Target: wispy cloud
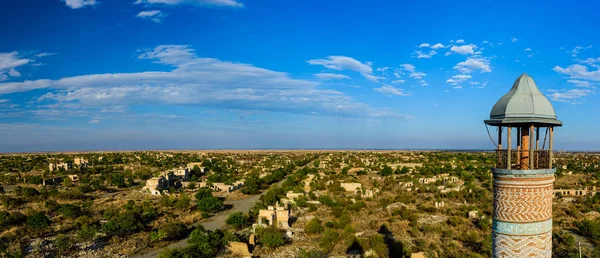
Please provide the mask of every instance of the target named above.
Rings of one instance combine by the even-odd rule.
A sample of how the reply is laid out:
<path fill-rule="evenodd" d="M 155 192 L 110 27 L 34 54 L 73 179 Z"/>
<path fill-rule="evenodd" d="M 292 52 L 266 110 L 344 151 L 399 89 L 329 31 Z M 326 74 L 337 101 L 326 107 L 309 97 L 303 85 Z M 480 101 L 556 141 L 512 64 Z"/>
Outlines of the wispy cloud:
<path fill-rule="evenodd" d="M 337 79 L 349 79 L 350 77 L 346 75 L 341 74 L 327 73 L 318 73 L 313 75 L 315 76 L 315 77 L 326 80 Z"/>
<path fill-rule="evenodd" d="M 142 11 L 137 14 L 136 17 L 144 19 L 147 19 L 152 21 L 158 23 L 162 22 L 166 15 L 165 13 L 159 10 L 153 10 L 149 11 Z"/>
<path fill-rule="evenodd" d="M 63 0 L 67 6 L 73 9 L 77 9 L 82 8 L 88 6 L 94 6 L 100 3 L 95 0 Z"/>
<path fill-rule="evenodd" d="M 12 77 L 20 77 L 21 73 L 16 68 L 29 64 L 31 60 L 26 58 L 20 58 L 19 52 L 13 51 L 15 52 L 4 53 L 0 53 L 0 81 L 5 81 Z"/>
<path fill-rule="evenodd" d="M 383 85 L 382 87 L 378 88 L 374 88 L 375 91 L 382 93 L 388 96 L 392 95 L 399 96 L 410 96 L 411 94 L 406 92 L 403 90 L 399 88 L 394 87 L 390 85 Z"/>
<path fill-rule="evenodd" d="M 351 57 L 343 56 L 328 56 L 327 59 L 313 59 L 306 61 L 312 65 L 320 65 L 326 68 L 334 70 L 349 70 L 354 71 L 359 73 L 367 79 L 376 82 L 382 78 L 372 75 L 373 70 L 372 65 L 370 62 L 363 63 Z"/>
<path fill-rule="evenodd" d="M 562 102 L 567 102 L 576 104 L 578 103 L 582 103 L 578 100 L 593 93 L 591 90 L 585 89 L 572 89 L 570 90 L 547 90 L 551 93 L 548 95 L 551 100 Z"/>
<path fill-rule="evenodd" d="M 142 50 L 137 58 L 173 67 L 171 71 L 150 71 L 133 73 L 93 74 L 62 78 L 57 80 L 43 79 L 31 81 L 0 83 L 0 94 L 29 91 L 35 89 L 52 89 L 51 92 L 37 98 L 37 103 L 53 105 L 66 105 L 75 103 L 83 108 L 102 109 L 112 106 L 153 105 L 186 105 L 243 110 L 263 110 L 304 114 L 353 116 L 357 117 L 382 116 L 382 114 L 401 115 L 386 109 L 375 108 L 357 101 L 342 92 L 331 90 L 318 89 L 320 83 L 316 81 L 294 79 L 287 74 L 245 64 L 222 61 L 217 59 L 197 57 L 193 48 L 183 45 L 163 45 L 152 49 Z M 337 63 L 326 64 L 331 67 L 352 67 L 356 69 L 365 69 L 361 66 L 355 67 L 345 62 Z"/>
<path fill-rule="evenodd" d="M 241 8 L 245 5 L 239 1 L 233 0 L 138 0 L 133 4 L 152 4 L 175 5 L 186 5 L 209 6 L 224 7 Z"/>

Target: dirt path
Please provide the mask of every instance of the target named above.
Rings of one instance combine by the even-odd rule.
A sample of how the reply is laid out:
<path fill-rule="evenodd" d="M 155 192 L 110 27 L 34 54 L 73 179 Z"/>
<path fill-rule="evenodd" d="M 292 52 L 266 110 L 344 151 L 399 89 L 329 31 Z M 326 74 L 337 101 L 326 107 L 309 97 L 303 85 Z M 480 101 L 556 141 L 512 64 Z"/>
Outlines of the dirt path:
<path fill-rule="evenodd" d="M 226 202 L 224 203 L 233 205 L 232 208 L 217 214 L 210 218 L 199 223 L 201 225 L 208 230 L 214 230 L 219 229 L 225 226 L 225 221 L 230 213 L 237 212 L 247 212 L 253 207 L 255 202 L 259 201 L 260 197 L 268 191 L 264 191 L 260 194 L 256 195 L 246 199 Z M 132 257 L 136 258 L 151 258 L 158 257 L 159 253 L 166 248 L 174 248 L 187 246 L 186 245 L 188 238 L 186 238 L 171 244 L 164 248 L 158 250 L 154 250 L 148 253 L 144 254 L 137 254 Z M 272 185 L 276 185 L 279 186 L 287 179 L 287 175 L 284 179 Z M 296 169 L 292 173 L 305 167 L 313 163 L 313 160 L 306 165 Z"/>

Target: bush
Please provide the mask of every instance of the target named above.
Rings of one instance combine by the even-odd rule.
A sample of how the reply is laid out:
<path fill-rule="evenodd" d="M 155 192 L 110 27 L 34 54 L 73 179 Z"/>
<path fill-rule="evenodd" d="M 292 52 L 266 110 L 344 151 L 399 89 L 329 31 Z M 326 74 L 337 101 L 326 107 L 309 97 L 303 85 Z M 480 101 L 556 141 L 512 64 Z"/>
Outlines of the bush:
<path fill-rule="evenodd" d="M 229 215 L 226 220 L 226 224 L 230 225 L 239 230 L 240 229 L 244 228 L 247 224 L 247 216 L 245 215 L 241 212 L 236 212 L 229 214 Z"/>
<path fill-rule="evenodd" d="M 259 243 L 264 246 L 270 248 L 275 248 L 277 247 L 285 244 L 285 233 L 281 230 L 274 227 L 268 227 L 266 228 L 261 228 L 257 230 L 257 235 Z"/>
<path fill-rule="evenodd" d="M 58 250 L 60 254 L 64 254 L 67 251 L 72 247 L 72 243 L 70 237 L 66 235 L 60 234 L 56 236 L 56 237 L 53 241 L 53 243 L 57 250 Z"/>
<path fill-rule="evenodd" d="M 323 227 L 320 220 L 316 218 L 314 218 L 307 224 L 305 228 L 305 232 L 308 234 L 321 234 L 323 231 Z"/>
<path fill-rule="evenodd" d="M 227 244 L 225 240 L 223 239 L 224 235 L 220 230 L 213 231 L 207 230 L 201 226 L 190 233 L 190 237 L 187 242 L 189 246 L 184 249 L 184 257 L 215 257 L 216 255 L 223 246 Z M 178 257 L 183 257 L 181 256 L 175 256 Z"/>
<path fill-rule="evenodd" d="M 324 232 L 320 242 L 319 245 L 322 250 L 328 253 L 331 252 L 339 240 L 339 235 L 335 230 L 327 228 Z"/>
<path fill-rule="evenodd" d="M 177 240 L 182 238 L 185 236 L 186 230 L 185 226 L 181 223 L 167 223 L 155 232 L 151 232 L 151 238 L 152 242 Z"/>
<path fill-rule="evenodd" d="M 79 206 L 71 204 L 62 204 L 64 205 L 60 205 L 60 207 L 58 210 L 59 213 L 68 218 L 74 219 L 80 216 L 81 212 L 81 210 Z"/>
<path fill-rule="evenodd" d="M 197 206 L 200 211 L 206 212 L 210 212 L 212 213 L 217 212 L 223 209 L 224 207 L 223 201 L 219 199 L 216 197 L 211 196 L 198 200 L 197 202 Z"/>
<path fill-rule="evenodd" d="M 40 233 L 49 227 L 51 222 L 50 220 L 44 213 L 40 212 L 36 212 L 27 218 L 27 225 L 28 229 L 35 233 Z"/>

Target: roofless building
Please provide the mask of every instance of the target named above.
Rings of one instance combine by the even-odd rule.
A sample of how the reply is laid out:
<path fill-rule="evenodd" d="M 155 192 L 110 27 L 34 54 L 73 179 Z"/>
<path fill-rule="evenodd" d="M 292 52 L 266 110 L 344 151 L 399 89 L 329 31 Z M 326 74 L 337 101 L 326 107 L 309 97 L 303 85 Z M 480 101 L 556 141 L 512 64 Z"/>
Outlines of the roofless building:
<path fill-rule="evenodd" d="M 525 73 L 517 79 L 508 93 L 501 97 L 491 110 L 490 119 L 483 121 L 488 125 L 498 127 L 496 158 L 497 162 L 492 171 L 494 178 L 493 228 L 492 232 L 493 244 L 492 257 L 552 257 L 552 200 L 554 176 L 555 170 L 552 166 L 553 128 L 563 124 L 557 119 L 555 112 L 549 100 L 540 92 L 532 78 Z"/>

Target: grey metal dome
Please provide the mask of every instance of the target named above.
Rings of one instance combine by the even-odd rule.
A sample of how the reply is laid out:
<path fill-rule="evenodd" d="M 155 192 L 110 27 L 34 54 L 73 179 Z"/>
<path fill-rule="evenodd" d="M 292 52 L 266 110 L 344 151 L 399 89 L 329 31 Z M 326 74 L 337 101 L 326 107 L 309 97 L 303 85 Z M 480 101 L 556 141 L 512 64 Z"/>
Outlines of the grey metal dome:
<path fill-rule="evenodd" d="M 556 119 L 556 114 L 549 100 L 540 92 L 532 78 L 524 72 L 515 82 L 511 90 L 498 100 L 491 110 L 490 119 L 483 121 L 489 125 L 531 124 L 546 125 L 561 126 L 563 123 Z"/>

